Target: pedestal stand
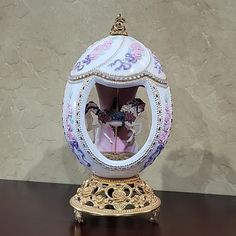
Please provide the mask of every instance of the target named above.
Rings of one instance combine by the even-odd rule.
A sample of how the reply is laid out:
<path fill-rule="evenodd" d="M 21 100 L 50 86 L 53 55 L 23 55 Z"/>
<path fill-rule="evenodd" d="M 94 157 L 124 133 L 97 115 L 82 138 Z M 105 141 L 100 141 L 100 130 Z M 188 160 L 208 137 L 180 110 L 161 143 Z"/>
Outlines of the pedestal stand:
<path fill-rule="evenodd" d="M 92 177 L 84 182 L 80 188 L 78 188 L 77 192 L 70 200 L 70 205 L 74 208 L 75 218 L 79 223 L 83 222 L 82 214 L 87 213 L 100 216 L 130 216 L 138 214 L 151 213 L 150 221 L 153 222 L 158 223 L 158 220 L 161 202 L 159 198 L 155 195 L 152 189 L 138 176 L 126 179 L 109 179 L 103 178 L 93 175 Z"/>

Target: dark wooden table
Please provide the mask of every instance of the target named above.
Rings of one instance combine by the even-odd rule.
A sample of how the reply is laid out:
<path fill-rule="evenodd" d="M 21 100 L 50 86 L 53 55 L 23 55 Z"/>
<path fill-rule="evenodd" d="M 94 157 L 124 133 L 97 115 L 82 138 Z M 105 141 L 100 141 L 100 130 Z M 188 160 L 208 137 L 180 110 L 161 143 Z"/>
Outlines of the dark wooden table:
<path fill-rule="evenodd" d="M 0 180 L 0 236 L 66 236 L 73 235 L 78 236 L 85 235 L 120 236 L 145 235 L 178 236 L 236 236 L 236 197 L 230 196 L 209 195 L 188 193 L 168 192 L 157 192 L 157 195 L 162 199 L 162 203 L 159 226 L 148 221 L 148 215 L 137 216 L 133 217 L 121 217 L 117 218 L 109 217 L 100 217 L 85 215 L 85 222 L 81 225 L 75 223 L 72 210 L 68 203 L 70 197 L 76 192 L 77 186 L 71 185 L 14 181 Z"/>

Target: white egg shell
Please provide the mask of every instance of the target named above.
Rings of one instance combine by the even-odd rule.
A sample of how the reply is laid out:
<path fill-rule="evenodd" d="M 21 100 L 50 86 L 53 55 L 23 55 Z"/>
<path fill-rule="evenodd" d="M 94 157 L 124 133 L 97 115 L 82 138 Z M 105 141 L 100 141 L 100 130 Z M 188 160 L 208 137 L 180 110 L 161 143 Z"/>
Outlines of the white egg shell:
<path fill-rule="evenodd" d="M 80 162 L 98 176 L 109 178 L 125 178 L 135 176 L 154 161 L 166 144 L 170 133 L 172 118 L 172 106 L 170 90 L 167 82 L 166 77 L 156 56 L 152 54 L 150 50 L 134 38 L 127 36 L 109 36 L 92 44 L 78 60 L 75 64 L 70 74 L 65 90 L 63 108 L 63 125 L 66 138 L 68 143 Z M 121 88 L 142 85 L 146 89 L 151 108 L 151 129 L 148 137 L 145 143 L 141 149 L 131 157 L 125 160 L 121 160 L 117 161 L 108 159 L 100 152 L 90 138 L 85 125 L 85 108 L 91 90 L 97 83 L 112 87 Z"/>

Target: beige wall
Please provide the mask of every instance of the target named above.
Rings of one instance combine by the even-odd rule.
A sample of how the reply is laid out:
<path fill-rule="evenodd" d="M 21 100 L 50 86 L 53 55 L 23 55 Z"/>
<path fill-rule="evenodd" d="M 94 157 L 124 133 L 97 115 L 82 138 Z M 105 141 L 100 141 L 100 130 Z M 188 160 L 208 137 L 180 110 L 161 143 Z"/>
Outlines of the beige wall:
<path fill-rule="evenodd" d="M 136 38 L 152 49 L 160 58 L 172 89 L 174 105 L 174 123 L 171 137 L 167 146 L 158 160 L 141 175 L 156 189 L 227 194 L 236 194 L 236 89 L 235 77 L 236 41 L 236 0 L 175 0 L 154 1 L 114 0 L 110 1 L 42 0 L 0 0 L 0 147 L 0 178 L 9 179 L 71 183 L 80 183 L 89 173 L 78 163 L 66 144 L 61 125 L 61 106 L 64 89 L 68 74 L 77 57 L 95 40 L 107 36 L 116 15 L 120 12 L 125 16 L 128 22 L 127 27 L 130 35 Z"/>

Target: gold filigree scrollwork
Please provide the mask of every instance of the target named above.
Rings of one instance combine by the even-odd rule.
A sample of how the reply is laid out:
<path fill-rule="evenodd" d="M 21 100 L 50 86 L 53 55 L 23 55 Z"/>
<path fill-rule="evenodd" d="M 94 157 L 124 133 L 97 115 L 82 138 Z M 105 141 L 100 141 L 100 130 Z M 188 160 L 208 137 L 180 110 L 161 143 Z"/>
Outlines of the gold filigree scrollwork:
<path fill-rule="evenodd" d="M 127 36 L 128 35 L 125 24 L 124 24 L 126 21 L 121 15 L 120 13 L 115 20 L 115 24 L 112 27 L 110 33 L 112 35 L 123 35 Z"/>
<path fill-rule="evenodd" d="M 85 212 L 97 215 L 117 216 L 138 214 L 152 212 L 153 214 L 154 221 L 157 222 L 156 217 L 157 210 L 159 209 L 161 203 L 160 199 L 156 196 L 151 188 L 138 176 L 132 178 L 126 179 L 107 179 L 96 176 L 92 176 L 90 179 L 85 181 L 80 188 L 78 188 L 76 195 L 71 198 L 70 203 L 75 210 L 79 219 L 78 213 Z"/>

